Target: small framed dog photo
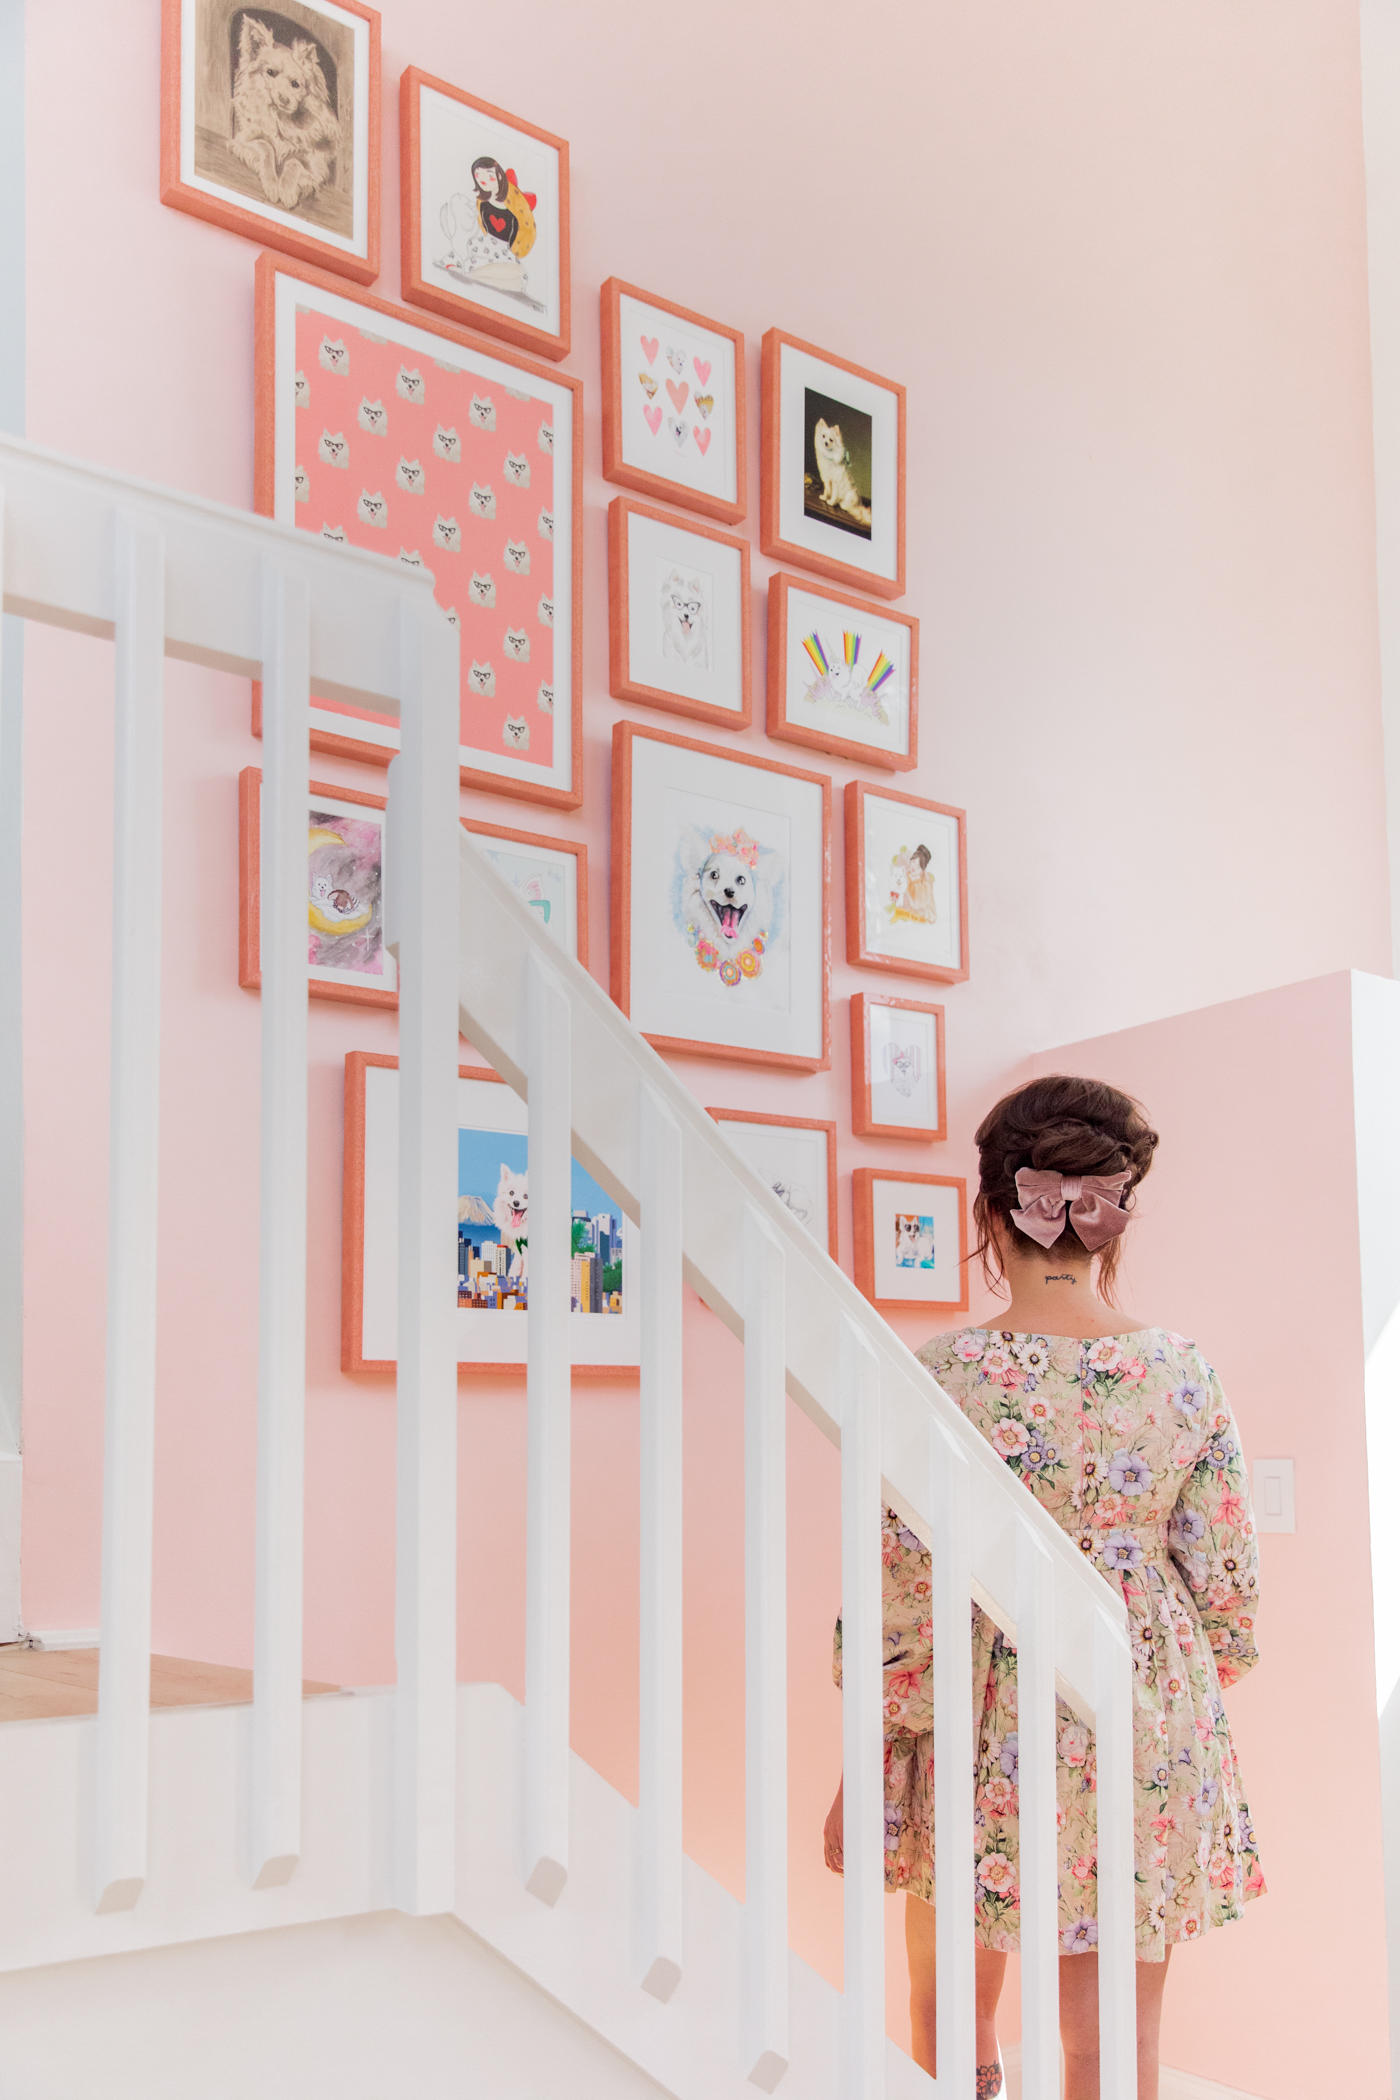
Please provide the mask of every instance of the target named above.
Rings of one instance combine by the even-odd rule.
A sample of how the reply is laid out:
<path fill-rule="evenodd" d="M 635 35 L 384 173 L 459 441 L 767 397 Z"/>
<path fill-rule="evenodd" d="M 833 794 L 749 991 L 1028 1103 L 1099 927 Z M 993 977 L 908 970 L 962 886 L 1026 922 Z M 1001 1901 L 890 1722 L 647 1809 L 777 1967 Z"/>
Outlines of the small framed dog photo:
<path fill-rule="evenodd" d="M 460 770 L 462 785 L 564 809 L 581 803 L 581 382 L 335 282 L 318 272 L 263 255 L 256 269 L 255 509 L 321 538 L 368 549 L 433 574 L 437 602 L 460 636 Z M 387 766 L 399 744 L 398 721 L 312 692 L 311 748 Z M 260 734 L 260 688 L 254 687 L 254 732 Z"/>
<path fill-rule="evenodd" d="M 845 796 L 847 961 L 853 965 L 944 982 L 959 982 L 969 977 L 965 812 L 864 781 L 848 782 Z"/>
<path fill-rule="evenodd" d="M 747 511 L 744 334 L 612 277 L 601 288 L 604 477 L 642 495 L 692 509 L 720 523 L 739 523 Z"/>
<path fill-rule="evenodd" d="M 905 388 L 772 328 L 762 339 L 762 453 L 760 543 L 762 553 L 883 598 L 898 598 L 905 592 Z"/>
<path fill-rule="evenodd" d="M 526 1104 L 488 1067 L 460 1067 L 458 1082 L 458 1177 L 457 1328 L 459 1367 L 476 1372 L 525 1371 L 529 1285 L 529 1170 Z M 399 1061 L 394 1057 L 352 1051 L 346 1058 L 342 1272 L 342 1369 L 351 1371 L 392 1369 L 397 1357 Z M 583 1375 L 637 1371 L 640 1361 L 639 1234 L 592 1176 L 575 1160 L 572 1169 L 572 1304 L 570 1326 L 574 1372 Z"/>
<path fill-rule="evenodd" d="M 359 0 L 279 0 L 276 8 L 234 0 L 162 0 L 161 201 L 236 233 L 366 284 L 379 272 L 380 103 L 380 15 Z"/>
<path fill-rule="evenodd" d="M 812 1072 L 829 1067 L 829 837 L 831 784 L 826 777 L 622 721 L 613 734 L 611 996 L 659 1050 Z"/>
<path fill-rule="evenodd" d="M 767 728 L 770 737 L 897 772 L 917 765 L 918 729 L 918 619 L 896 611 L 886 611 L 838 591 L 781 573 L 769 579 Z"/>
<path fill-rule="evenodd" d="M 862 1168 L 852 1174 L 855 1245 L 855 1279 L 858 1287 L 880 1311 L 929 1309 L 964 1310 L 968 1307 L 966 1182 L 960 1178 Z"/>
<path fill-rule="evenodd" d="M 478 840 L 484 853 L 534 910 L 553 939 L 586 969 L 588 961 L 587 878 L 587 845 L 463 819 L 463 827 Z"/>
<path fill-rule="evenodd" d="M 402 298 L 461 325 L 498 336 L 516 347 L 558 361 L 570 351 L 569 149 L 566 141 L 414 67 L 400 76 Z"/>
<path fill-rule="evenodd" d="M 617 497 L 609 506 L 609 594 L 610 692 L 615 699 L 658 707 L 728 729 L 748 728 L 752 716 L 750 548 L 746 540 Z"/>
<path fill-rule="evenodd" d="M 851 999 L 852 1132 L 856 1135 L 937 1141 L 947 1138 L 943 1006 L 858 993 Z"/>
<path fill-rule="evenodd" d="M 308 990 L 312 996 L 362 1005 L 397 1007 L 396 960 L 384 945 L 383 911 L 385 798 L 312 780 L 308 794 Z M 260 893 L 261 769 L 249 766 L 239 774 L 239 983 L 245 989 L 260 990 L 262 980 Z"/>
<path fill-rule="evenodd" d="M 720 1125 L 737 1152 L 836 1261 L 838 1257 L 836 1123 L 710 1107 L 707 1112 Z"/>

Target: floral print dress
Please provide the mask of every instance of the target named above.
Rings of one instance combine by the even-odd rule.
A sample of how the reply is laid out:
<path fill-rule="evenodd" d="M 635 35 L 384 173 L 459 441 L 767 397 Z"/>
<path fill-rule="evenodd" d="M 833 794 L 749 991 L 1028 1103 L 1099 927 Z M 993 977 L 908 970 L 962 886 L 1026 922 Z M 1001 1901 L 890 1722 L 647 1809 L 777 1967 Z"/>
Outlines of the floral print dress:
<path fill-rule="evenodd" d="M 1264 1885 L 1221 1694 L 1254 1664 L 1257 1547 L 1238 1432 L 1216 1376 L 1192 1343 L 1160 1329 L 1083 1341 L 986 1329 L 939 1336 L 919 1352 L 923 1362 L 1018 1476 L 1125 1598 L 1133 1660 L 1137 1958 L 1161 1960 L 1167 1947 L 1235 1918 Z M 933 1900 L 931 1594 L 928 1553 L 889 1510 L 884 1523 L 886 1886 Z M 1016 1657 L 989 1617 L 973 1608 L 974 1713 L 981 1716 L 975 1753 L 976 1939 L 983 1948 L 1012 1952 L 1020 1942 Z M 1097 1943 L 1094 1744 L 1091 1730 L 1060 1700 L 1057 1715 L 1059 1918 L 1064 1952 L 1090 1951 Z"/>

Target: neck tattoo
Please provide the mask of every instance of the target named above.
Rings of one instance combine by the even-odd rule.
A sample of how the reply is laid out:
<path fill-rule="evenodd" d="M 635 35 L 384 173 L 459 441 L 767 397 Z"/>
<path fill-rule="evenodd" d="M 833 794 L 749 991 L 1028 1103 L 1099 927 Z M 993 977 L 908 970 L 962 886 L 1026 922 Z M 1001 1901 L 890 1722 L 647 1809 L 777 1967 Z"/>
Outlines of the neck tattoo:
<path fill-rule="evenodd" d="M 1043 1277 L 1044 1283 L 1068 1282 L 1072 1284 L 1076 1283 L 1078 1279 L 1071 1273 L 1047 1275 Z"/>

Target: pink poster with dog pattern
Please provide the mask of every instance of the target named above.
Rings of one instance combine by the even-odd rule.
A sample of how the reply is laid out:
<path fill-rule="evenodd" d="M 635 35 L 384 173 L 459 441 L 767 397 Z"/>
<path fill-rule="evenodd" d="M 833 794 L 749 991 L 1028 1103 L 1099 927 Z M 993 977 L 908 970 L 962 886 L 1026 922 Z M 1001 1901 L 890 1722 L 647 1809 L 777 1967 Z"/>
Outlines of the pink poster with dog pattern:
<path fill-rule="evenodd" d="M 295 332 L 295 518 L 303 529 L 430 569 L 437 599 L 459 630 L 461 641 L 461 740 L 464 763 L 475 753 L 553 766 L 555 673 L 554 422 L 548 403 L 298 305 Z"/>

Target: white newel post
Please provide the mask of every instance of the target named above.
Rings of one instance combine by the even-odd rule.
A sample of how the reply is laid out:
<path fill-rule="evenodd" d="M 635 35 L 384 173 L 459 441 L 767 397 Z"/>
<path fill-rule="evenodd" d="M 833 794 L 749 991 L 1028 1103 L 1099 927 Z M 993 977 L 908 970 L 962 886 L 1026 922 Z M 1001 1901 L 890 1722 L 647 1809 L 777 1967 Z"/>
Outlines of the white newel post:
<path fill-rule="evenodd" d="M 932 1516 L 931 1562 L 934 1677 L 934 1800 L 936 1879 L 937 2062 L 940 2086 L 946 2078 L 953 2100 L 973 2100 L 976 2062 L 974 1910 L 974 1712 L 971 1676 L 971 1521 L 969 1463 L 946 1428 L 934 1421 L 929 1427 L 931 1478 L 927 1504 Z"/>
<path fill-rule="evenodd" d="M 845 1314 L 840 1326 L 842 1643 L 844 2015 L 842 2100 L 880 2100 L 884 2090 L 884 1792 L 880 1401 L 879 1363 L 869 1340 Z"/>
<path fill-rule="evenodd" d="M 307 1231 L 307 1004 L 306 847 L 309 766 L 310 590 L 304 575 L 269 556 L 263 564 L 263 774 L 260 811 L 261 1081 L 256 1572 L 251 1780 L 251 1871 L 255 1887 L 280 1886 L 291 1878 L 301 1849 L 304 1481 Z"/>
<path fill-rule="evenodd" d="M 93 1896 L 99 1912 L 131 1908 L 137 1901 L 146 1876 L 157 1281 L 161 945 L 162 781 L 165 548 L 161 533 L 119 514 L 115 522 L 116 713 L 108 1278 L 100 1671 L 95 1773 Z"/>
<path fill-rule="evenodd" d="M 680 1129 L 670 1111 L 649 1087 L 640 1094 L 641 1222 L 642 1245 L 640 1427 L 640 1750 L 639 1761 L 641 1966 L 643 1989 L 668 2001 L 680 1979 L 682 1959 L 682 1637 L 683 1299 Z"/>
<path fill-rule="evenodd" d="M 1018 1704 L 1018 1768 L 1021 1895 L 1022 2100 L 1059 2100 L 1061 2075 L 1058 2011 L 1057 1805 L 1055 1767 L 1054 1569 L 1048 1549 L 1026 1522 L 1017 1527 L 1016 1639 Z"/>
<path fill-rule="evenodd" d="M 400 1055 L 396 1499 L 395 1881 L 398 1907 L 415 1916 L 451 1910 L 455 1895 L 457 1380 L 456 1314 L 459 841 L 459 677 L 457 636 L 430 601 L 400 609 L 401 752 L 391 768 L 393 917 L 397 940 Z"/>
<path fill-rule="evenodd" d="M 774 1228 L 751 1206 L 744 1213 L 745 1542 L 746 1934 L 747 2036 L 744 2053 L 750 2082 L 772 2092 L 786 2072 L 789 2056 L 788 1854 L 787 1837 L 787 1724 L 785 1254 Z"/>
<path fill-rule="evenodd" d="M 1135 1921 L 1136 1896 L 1133 1810 L 1132 1659 L 1126 1630 L 1100 1611 L 1095 1618 L 1095 1717 L 1100 2065 L 1102 2100 L 1137 2100 L 1136 2034 Z"/>
<path fill-rule="evenodd" d="M 555 1904 L 568 1878 L 569 1853 L 571 1365 L 571 1015 L 568 995 L 552 971 L 531 953 L 523 969 L 528 1075 L 529 1226 L 527 1340 L 527 1417 L 526 1753 L 524 1781 L 524 1860 L 527 1888 L 549 1906 Z"/>

